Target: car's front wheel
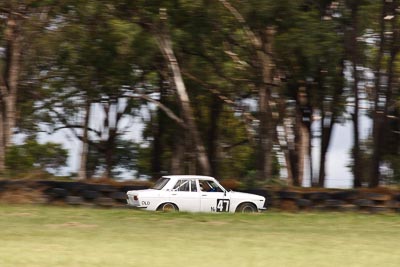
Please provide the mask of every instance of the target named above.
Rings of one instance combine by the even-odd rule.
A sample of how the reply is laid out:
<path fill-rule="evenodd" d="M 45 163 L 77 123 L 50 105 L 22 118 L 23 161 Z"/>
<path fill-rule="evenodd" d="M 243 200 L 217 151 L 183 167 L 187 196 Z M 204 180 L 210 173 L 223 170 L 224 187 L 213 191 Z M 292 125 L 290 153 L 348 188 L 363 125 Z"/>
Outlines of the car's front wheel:
<path fill-rule="evenodd" d="M 236 212 L 243 213 L 256 213 L 258 210 L 256 206 L 252 203 L 250 203 L 246 202 L 248 203 L 243 203 L 238 206 L 236 210 Z"/>
<path fill-rule="evenodd" d="M 165 203 L 161 204 L 157 210 L 159 211 L 168 212 L 172 212 L 179 211 L 178 207 L 175 204 L 171 203 Z"/>

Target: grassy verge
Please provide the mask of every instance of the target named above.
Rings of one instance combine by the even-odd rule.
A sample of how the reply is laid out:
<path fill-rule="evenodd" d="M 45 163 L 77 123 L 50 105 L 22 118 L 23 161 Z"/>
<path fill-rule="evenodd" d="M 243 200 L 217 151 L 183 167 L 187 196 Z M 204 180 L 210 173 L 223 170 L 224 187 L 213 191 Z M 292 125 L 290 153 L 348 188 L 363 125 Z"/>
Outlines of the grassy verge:
<path fill-rule="evenodd" d="M 295 214 L 270 212 L 255 215 L 227 214 L 198 214 L 178 213 L 174 214 L 156 213 L 121 209 L 115 210 L 29 206 L 9 206 L 1 205 L 0 210 L 0 266 L 4 267 L 91 266 L 227 266 L 344 266 L 399 266 L 400 252 L 398 245 L 400 238 L 400 215 L 339 214 L 331 213 L 315 213 Z"/>

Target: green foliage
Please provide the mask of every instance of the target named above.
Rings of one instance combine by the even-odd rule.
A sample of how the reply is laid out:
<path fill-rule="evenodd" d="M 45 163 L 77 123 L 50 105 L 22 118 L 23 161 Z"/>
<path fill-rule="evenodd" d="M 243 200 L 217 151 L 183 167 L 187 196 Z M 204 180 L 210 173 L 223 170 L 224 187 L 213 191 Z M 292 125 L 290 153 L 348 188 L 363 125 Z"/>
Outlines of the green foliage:
<path fill-rule="evenodd" d="M 160 145 L 160 172 L 170 172 L 171 160 L 178 142 L 184 143 L 183 161 L 188 161 L 194 150 L 186 131 L 155 107 L 142 100 L 132 99 L 133 89 L 156 98 L 163 92 L 160 102 L 182 118 L 167 65 L 158 47 L 156 35 L 160 32 L 161 24 L 159 13 L 160 8 L 166 8 L 168 15 L 167 27 L 173 42 L 173 47 L 183 74 L 202 140 L 210 151 L 215 147 L 218 172 L 221 178 L 235 178 L 254 182 L 257 165 L 257 142 L 251 143 L 239 108 L 221 101 L 221 112 L 214 113 L 212 106 L 216 96 L 239 106 L 246 100 L 257 102 L 259 85 L 263 83 L 256 51 L 244 29 L 250 29 L 266 45 L 270 40 L 263 40 L 265 29 L 272 25 L 276 31 L 273 43 L 273 59 L 277 74 L 274 81 L 278 86 L 271 87 L 274 113 L 280 113 L 275 104 L 282 99 L 282 103 L 296 103 L 299 87 L 305 85 L 309 104 L 321 114 L 335 117 L 335 123 L 347 110 L 346 88 L 351 84 L 351 77 L 343 71 L 344 63 L 351 65 L 353 44 L 349 43 L 353 24 L 352 7 L 358 3 L 357 33 L 358 63 L 360 68 L 367 67 L 374 70 L 378 50 L 379 18 L 383 1 L 363 0 L 319 1 L 297 0 L 259 0 L 229 1 L 245 19 L 241 23 L 220 1 L 178 0 L 109 0 L 99 1 L 69 0 L 65 1 L 46 0 L 12 1 L 1 2 L 0 35 L 0 69 L 3 74 L 7 54 L 3 52 L 6 47 L 5 32 L 8 9 L 13 10 L 21 20 L 20 30 L 23 50 L 19 75 L 17 125 L 19 131 L 31 136 L 44 129 L 50 132 L 65 128 L 81 139 L 86 104 L 93 105 L 89 133 L 90 152 L 88 163 L 89 172 L 98 175 L 106 168 L 111 168 L 114 176 L 126 170 L 135 170 L 138 175 L 152 175 L 156 140 Z M 36 168 L 49 171 L 65 164 L 65 151 L 53 144 L 39 144 L 29 140 L 25 145 L 10 147 L 7 156 L 7 164 L 10 170 L 20 172 Z M 138 144 L 125 138 L 121 121 L 133 121 L 139 117 L 144 123 L 143 141 Z M 397 178 L 398 154 L 397 135 L 389 134 L 384 153 Z M 296 108 L 285 107 L 280 119 L 294 117 Z M 386 46 L 381 71 L 386 72 L 390 54 Z M 273 165 L 275 177 L 279 176 L 279 163 L 276 159 Z M 399 71 L 399 58 L 395 58 L 395 70 Z M 387 35 L 392 30 L 387 18 Z M 256 118 L 259 111 L 252 106 L 252 111 Z M 58 159 L 51 166 L 50 158 Z M 149 115 L 142 115 L 143 110 L 149 111 Z M 394 91 L 394 99 L 398 98 L 398 92 Z M 399 110 L 394 103 L 390 108 Z M 400 21 L 396 18 L 394 26 Z M 215 130 L 215 136 L 209 136 Z"/>
<path fill-rule="evenodd" d="M 68 155 L 68 151 L 61 146 L 60 144 L 48 142 L 43 144 L 38 143 L 36 140 L 28 139 L 24 144 L 11 146 L 7 151 L 6 156 L 6 165 L 11 176 L 16 176 L 37 170 L 46 173 L 56 174 L 62 168 L 66 166 Z"/>
<path fill-rule="evenodd" d="M 124 172 L 129 171 L 136 170 L 138 165 L 138 151 L 139 149 L 136 143 L 127 140 L 119 139 L 115 141 L 115 146 L 111 148 L 112 152 L 112 168 L 111 172 L 114 177 L 118 177 Z M 89 145 L 89 150 L 87 162 L 87 167 L 88 177 L 103 176 L 104 172 L 107 167 L 106 152 L 104 151 L 107 147 L 106 141 L 91 141 Z"/>

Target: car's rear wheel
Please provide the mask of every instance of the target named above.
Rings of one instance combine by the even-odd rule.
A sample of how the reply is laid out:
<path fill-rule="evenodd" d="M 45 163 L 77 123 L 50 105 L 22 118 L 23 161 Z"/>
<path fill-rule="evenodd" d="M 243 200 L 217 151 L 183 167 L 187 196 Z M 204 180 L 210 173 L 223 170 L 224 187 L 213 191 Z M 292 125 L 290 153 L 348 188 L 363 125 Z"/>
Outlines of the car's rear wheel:
<path fill-rule="evenodd" d="M 175 204 L 171 203 L 165 203 L 161 204 L 159 208 L 157 210 L 165 212 L 175 212 L 180 210 L 178 208 Z"/>
<path fill-rule="evenodd" d="M 240 204 L 236 210 L 236 212 L 243 213 L 255 213 L 257 212 L 257 208 L 253 203 L 249 203 L 248 202 Z"/>

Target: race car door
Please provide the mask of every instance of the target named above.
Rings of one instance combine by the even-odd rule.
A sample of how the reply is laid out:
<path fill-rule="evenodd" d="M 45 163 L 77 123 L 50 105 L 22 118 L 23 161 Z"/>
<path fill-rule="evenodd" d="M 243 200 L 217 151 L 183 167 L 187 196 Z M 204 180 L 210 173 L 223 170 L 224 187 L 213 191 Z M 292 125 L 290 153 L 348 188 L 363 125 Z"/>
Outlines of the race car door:
<path fill-rule="evenodd" d="M 188 179 L 181 179 L 177 181 L 177 182 L 171 192 L 170 197 L 170 201 L 176 204 L 180 211 L 187 211 L 196 212 L 200 211 L 200 196 L 198 190 L 197 192 L 197 187 L 196 180 Z"/>
<path fill-rule="evenodd" d="M 200 208 L 202 212 L 229 212 L 230 204 L 230 199 L 226 195 L 223 189 L 218 186 L 214 181 L 210 180 L 199 180 L 200 198 Z"/>

